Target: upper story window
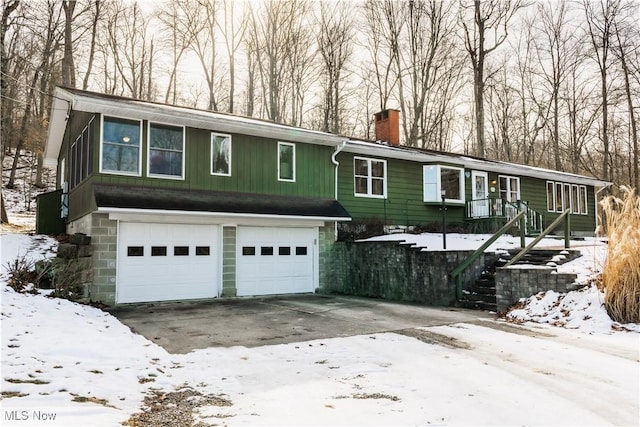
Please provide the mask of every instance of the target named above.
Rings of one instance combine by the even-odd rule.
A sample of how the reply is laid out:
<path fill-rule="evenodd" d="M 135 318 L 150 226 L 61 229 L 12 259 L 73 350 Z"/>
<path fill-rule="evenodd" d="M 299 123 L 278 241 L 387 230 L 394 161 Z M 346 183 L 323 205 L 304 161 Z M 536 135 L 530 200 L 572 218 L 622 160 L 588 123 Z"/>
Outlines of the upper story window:
<path fill-rule="evenodd" d="M 452 166 L 434 165 L 423 165 L 423 196 L 425 202 L 441 202 L 443 193 L 446 202 L 461 203 L 465 202 L 464 189 L 464 169 Z"/>
<path fill-rule="evenodd" d="M 114 173 L 140 176 L 141 166 L 141 122 L 138 120 L 130 120 L 112 117 L 103 116 L 102 123 L 101 153 L 100 160 L 100 171 L 106 173 Z"/>
<path fill-rule="evenodd" d="M 296 177 L 295 170 L 296 172 L 295 144 L 283 142 L 278 142 L 278 180 L 283 181 L 294 182 Z"/>
<path fill-rule="evenodd" d="M 93 134 L 94 130 L 92 118 L 81 133 L 71 145 L 69 155 L 70 162 L 69 167 L 69 188 L 73 188 L 79 184 L 92 174 L 93 170 L 93 149 L 94 139 Z M 66 179 L 63 174 L 63 180 Z"/>
<path fill-rule="evenodd" d="M 211 174 L 214 175 L 231 176 L 231 135 L 211 133 Z"/>
<path fill-rule="evenodd" d="M 150 123 L 148 135 L 148 175 L 158 177 L 184 179 L 184 148 L 185 142 L 184 133 L 184 127 L 167 125 L 154 123 Z"/>
<path fill-rule="evenodd" d="M 354 192 L 355 196 L 379 198 L 386 198 L 387 188 L 386 175 L 387 177 L 387 165 L 385 160 L 374 159 L 368 158 L 354 157 Z"/>

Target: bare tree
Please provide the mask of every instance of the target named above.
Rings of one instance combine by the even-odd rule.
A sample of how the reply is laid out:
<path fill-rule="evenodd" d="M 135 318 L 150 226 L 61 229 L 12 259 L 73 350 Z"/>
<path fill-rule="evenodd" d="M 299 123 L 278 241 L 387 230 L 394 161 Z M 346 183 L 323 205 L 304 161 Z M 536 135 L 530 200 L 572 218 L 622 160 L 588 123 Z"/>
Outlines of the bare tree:
<path fill-rule="evenodd" d="M 14 188 L 15 184 L 16 172 L 21 152 L 24 147 L 27 140 L 27 133 L 32 122 L 32 110 L 35 103 L 38 90 L 36 87 L 42 75 L 47 72 L 50 68 L 52 57 L 59 48 L 61 37 L 63 33 L 60 29 L 61 25 L 61 15 L 54 0 L 49 0 L 42 11 L 33 9 L 29 11 L 33 14 L 33 26 L 32 33 L 40 35 L 38 42 L 39 58 L 38 65 L 33 67 L 32 73 L 26 83 L 27 93 L 24 103 L 25 107 L 22 116 L 18 133 L 18 139 L 15 150 L 15 154 L 12 165 L 9 179 L 5 188 Z M 40 29 L 39 26 L 40 13 L 42 13 L 46 22 Z M 43 29 L 45 30 L 43 34 L 37 34 Z"/>
<path fill-rule="evenodd" d="M 69 87 L 75 87 L 76 83 L 75 75 L 76 71 L 74 63 L 72 26 L 74 17 L 74 12 L 76 5 L 76 0 L 62 0 L 62 6 L 65 17 L 64 40 L 64 53 L 62 61 L 62 84 Z"/>
<path fill-rule="evenodd" d="M 582 168 L 597 177 L 598 172 L 594 162 L 585 148 L 590 141 L 598 136 L 593 135 L 593 126 L 597 119 L 599 104 L 596 93 L 597 85 L 588 78 L 588 71 L 583 57 L 578 56 L 569 63 L 568 76 L 563 85 L 561 97 L 564 101 L 567 115 L 566 126 L 567 141 L 565 148 L 567 160 L 570 167 L 570 172 L 579 173 Z"/>
<path fill-rule="evenodd" d="M 636 189 L 640 189 L 640 173 L 639 169 L 640 155 L 638 145 L 638 136 L 637 121 L 635 111 L 636 108 L 640 109 L 639 95 L 632 92 L 632 82 L 631 75 L 633 71 L 628 62 L 628 51 L 634 49 L 638 52 L 638 44 L 640 41 L 640 31 L 638 31 L 637 22 L 634 18 L 639 18 L 633 14 L 635 8 L 630 8 L 630 13 L 628 19 L 633 23 L 622 30 L 622 26 L 617 19 L 614 23 L 616 35 L 614 53 L 619 60 L 624 82 L 624 90 L 629 116 L 631 157 L 634 161 L 626 162 L 633 165 L 629 175 L 630 177 L 629 181 L 632 182 Z M 636 74 L 640 75 L 637 70 Z"/>
<path fill-rule="evenodd" d="M 368 43 L 366 47 L 370 54 L 372 61 L 371 67 L 374 69 L 378 92 L 380 109 L 386 109 L 397 83 L 397 74 L 393 71 L 394 56 L 398 50 L 399 36 L 398 22 L 395 18 L 397 6 L 392 0 L 381 2 L 374 0 L 368 0 L 364 5 L 364 18 Z"/>
<path fill-rule="evenodd" d="M 597 63 L 600 77 L 601 113 L 601 128 L 600 137 L 603 155 L 602 164 L 602 177 L 606 180 L 610 180 L 610 162 L 609 107 L 610 103 L 609 94 L 610 76 L 609 71 L 611 64 L 615 32 L 615 20 L 620 10 L 620 0 L 601 0 L 595 1 L 583 0 L 583 4 L 593 56 L 593 60 Z"/>
<path fill-rule="evenodd" d="M 193 42 L 194 34 L 190 27 L 191 24 L 189 11 L 194 3 L 188 0 L 176 0 L 167 3 L 163 3 L 160 10 L 156 14 L 158 19 L 161 23 L 161 27 L 166 30 L 167 34 L 166 38 L 171 52 L 171 67 L 169 73 L 169 80 L 165 94 L 164 102 L 175 104 L 177 101 L 178 92 L 177 85 L 177 73 L 180 62 L 184 54 Z"/>
<path fill-rule="evenodd" d="M 236 18 L 236 8 L 237 2 L 227 0 L 223 0 L 222 11 L 223 9 L 223 19 L 216 22 L 222 32 L 225 42 L 227 52 L 228 64 L 228 112 L 233 113 L 235 109 L 236 66 L 236 55 L 243 42 L 247 27 L 247 22 L 246 15 L 243 13 L 239 23 Z"/>
<path fill-rule="evenodd" d="M 98 27 L 101 15 L 101 0 L 95 0 L 94 5 L 95 6 L 91 23 L 91 35 L 89 55 L 87 59 L 87 67 L 83 81 L 82 88 L 83 90 L 87 90 L 89 83 L 89 79 L 91 75 L 95 56 L 96 44 L 96 39 L 98 32 Z"/>
<path fill-rule="evenodd" d="M 9 83 L 5 75 L 9 59 L 5 44 L 7 33 L 9 29 L 9 18 L 19 6 L 19 0 L 11 0 L 3 3 L 2 14 L 0 24 L 0 102 L 4 108 L 7 100 L 6 96 Z M 6 135 L 5 132 L 6 126 L 9 122 L 9 118 L 2 110 L 2 146 L 0 150 L 0 159 L 4 160 Z M 4 203 L 3 193 L 0 192 L 0 223 L 8 223 L 8 218 Z"/>
<path fill-rule="evenodd" d="M 140 99 L 151 100 L 155 98 L 155 88 L 152 82 L 154 58 L 153 45 L 153 40 L 148 29 L 149 20 L 143 14 L 138 4 L 127 5 L 116 3 L 108 3 L 105 12 L 105 39 L 102 45 L 104 65 L 105 86 L 110 87 L 110 93 L 126 93 L 131 96 Z"/>
<path fill-rule="evenodd" d="M 264 3 L 260 9 L 252 14 L 249 32 L 249 39 L 254 43 L 251 49 L 252 61 L 255 61 L 259 75 L 262 104 L 268 119 L 277 122 L 286 122 L 287 103 L 291 108 L 292 114 L 291 121 L 299 122 L 297 115 L 301 108 L 299 99 L 303 82 L 299 79 L 304 77 L 305 73 L 311 62 L 309 57 L 309 32 L 305 29 L 306 25 L 305 21 L 308 10 L 308 1 L 288 0 Z"/>
<path fill-rule="evenodd" d="M 508 34 L 508 27 L 511 20 L 519 9 L 525 6 L 521 0 L 461 0 L 461 12 L 459 17 L 463 30 L 464 44 L 470 59 L 473 73 L 474 101 L 474 106 L 476 133 L 476 154 L 481 157 L 485 157 L 485 134 L 484 89 L 486 80 L 485 71 L 487 57 L 506 41 Z"/>
<path fill-rule="evenodd" d="M 537 4 L 538 20 L 538 30 L 541 36 L 541 40 L 537 46 L 538 59 L 541 65 L 542 83 L 549 95 L 550 103 L 550 136 L 553 155 L 553 165 L 556 170 L 563 170 L 561 156 L 560 141 L 561 99 L 561 87 L 567 76 L 571 52 L 578 51 L 578 46 L 571 42 L 571 30 L 568 25 L 568 6 L 566 0 L 553 3 L 549 1 Z"/>
<path fill-rule="evenodd" d="M 350 4 L 345 1 L 331 4 L 320 3 L 320 15 L 317 22 L 319 26 L 317 35 L 318 49 L 322 57 L 321 74 L 323 95 L 322 108 L 322 122 L 321 129 L 329 132 L 340 133 L 342 129 L 344 96 L 344 92 L 346 68 L 353 51 L 354 21 L 350 14 Z"/>

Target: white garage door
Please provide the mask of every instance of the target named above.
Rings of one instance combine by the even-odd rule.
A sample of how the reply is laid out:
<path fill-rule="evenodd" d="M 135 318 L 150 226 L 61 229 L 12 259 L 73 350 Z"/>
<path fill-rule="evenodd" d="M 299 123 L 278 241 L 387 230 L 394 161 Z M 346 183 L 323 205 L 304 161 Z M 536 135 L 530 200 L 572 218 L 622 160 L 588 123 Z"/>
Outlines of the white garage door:
<path fill-rule="evenodd" d="M 218 296 L 219 281 L 218 258 L 219 239 L 217 226 L 204 225 L 136 223 L 121 222 L 119 226 L 117 280 L 117 303 L 124 303 L 209 298 Z"/>
<path fill-rule="evenodd" d="M 238 227 L 237 238 L 237 296 L 264 295 L 294 293 L 306 293 L 314 291 L 314 245 L 316 230 L 312 228 Z"/>

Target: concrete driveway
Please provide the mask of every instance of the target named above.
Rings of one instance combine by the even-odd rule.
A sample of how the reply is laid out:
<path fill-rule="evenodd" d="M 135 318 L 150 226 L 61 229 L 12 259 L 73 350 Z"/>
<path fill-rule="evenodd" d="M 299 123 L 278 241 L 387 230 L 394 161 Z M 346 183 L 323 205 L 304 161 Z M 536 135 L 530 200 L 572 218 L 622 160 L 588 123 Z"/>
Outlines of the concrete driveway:
<path fill-rule="evenodd" d="M 434 326 L 490 319 L 495 317 L 487 312 L 454 308 L 431 307 L 373 299 L 343 296 L 297 295 L 262 298 L 244 298 L 203 301 L 127 305 L 113 308 L 109 311 L 131 329 L 161 346 L 171 353 L 186 353 L 199 348 L 240 346 L 251 347 L 393 331 L 426 326 Z"/>

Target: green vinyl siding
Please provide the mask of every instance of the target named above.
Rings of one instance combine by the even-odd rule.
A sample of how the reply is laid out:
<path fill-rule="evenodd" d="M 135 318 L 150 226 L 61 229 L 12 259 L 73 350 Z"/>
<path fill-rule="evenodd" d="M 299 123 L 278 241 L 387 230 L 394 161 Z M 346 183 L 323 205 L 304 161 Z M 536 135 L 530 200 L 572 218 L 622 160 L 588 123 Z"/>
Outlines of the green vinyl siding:
<path fill-rule="evenodd" d="M 535 178 L 521 177 L 521 195 L 522 199 L 528 202 L 530 207 L 543 215 L 543 224 L 545 227 L 552 223 L 560 214 L 555 212 L 548 212 L 547 207 L 546 180 Z M 587 215 L 579 214 L 570 214 L 570 225 L 572 231 L 587 232 L 595 232 L 595 191 L 593 186 L 586 186 L 587 192 Z"/>
<path fill-rule="evenodd" d="M 334 198 L 334 166 L 331 161 L 334 147 L 302 143 L 298 143 L 294 140 L 281 141 L 295 144 L 296 167 L 295 182 L 278 181 L 278 140 L 236 134 L 232 135 L 231 176 L 211 175 L 211 131 L 202 129 L 185 128 L 185 179 L 170 179 L 159 177 L 149 177 L 147 167 L 147 142 L 148 122 L 144 121 L 142 127 L 142 176 L 133 176 L 99 173 L 100 140 L 101 140 L 100 120 L 94 120 L 95 131 L 94 138 L 93 174 L 70 192 L 70 205 L 69 220 L 74 220 L 96 209 L 92 193 L 92 184 L 110 184 L 170 188 L 190 190 L 204 190 L 330 198 Z M 83 125 L 70 124 L 70 129 L 77 128 L 81 131 L 92 115 L 76 115 Z M 68 149 L 68 145 L 63 145 L 62 150 Z"/>
<path fill-rule="evenodd" d="M 376 198 L 355 196 L 354 189 L 354 178 L 353 153 L 340 153 L 337 159 L 339 163 L 338 192 L 338 200 L 356 221 L 374 218 L 383 220 L 385 224 L 402 225 L 423 225 L 436 222 L 441 222 L 442 218 L 439 203 L 431 204 L 423 202 L 423 163 L 392 159 L 387 159 L 359 154 L 355 157 L 387 160 L 387 198 Z M 464 206 L 448 204 L 446 217 L 448 223 L 460 223 L 464 221 Z"/>
<path fill-rule="evenodd" d="M 369 158 L 387 160 L 387 195 L 385 199 L 354 196 L 354 178 L 353 153 L 340 153 L 339 158 L 338 199 L 356 221 L 377 218 L 390 225 L 422 225 L 442 222 L 442 215 L 439 203 L 423 203 L 423 168 L 424 163 L 371 156 Z M 544 224 L 550 224 L 559 214 L 547 211 L 546 190 L 546 180 L 515 175 L 507 175 L 518 177 L 520 181 L 520 199 L 527 202 L 531 208 L 542 214 Z M 594 201 L 595 194 L 593 186 L 587 186 L 588 200 L 588 215 L 571 214 L 571 231 L 592 232 L 595 228 Z M 465 207 L 448 202 L 446 216 L 447 223 L 459 224 L 465 222 Z M 488 172 L 488 198 L 500 198 L 499 172 Z M 472 169 L 464 169 L 465 201 L 472 200 Z M 359 153 L 356 157 L 367 158 L 367 156 Z M 474 170 L 487 172 L 480 169 Z"/>

